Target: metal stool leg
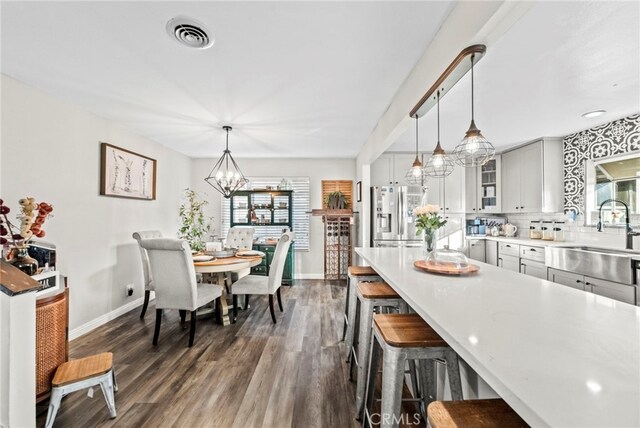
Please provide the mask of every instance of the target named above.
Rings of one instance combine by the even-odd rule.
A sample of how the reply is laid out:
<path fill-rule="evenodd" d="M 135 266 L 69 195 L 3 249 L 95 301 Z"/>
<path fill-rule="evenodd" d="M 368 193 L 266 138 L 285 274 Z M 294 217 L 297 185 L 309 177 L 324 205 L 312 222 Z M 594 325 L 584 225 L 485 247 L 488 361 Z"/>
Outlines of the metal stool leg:
<path fill-rule="evenodd" d="M 348 327 L 349 325 L 349 313 L 350 293 L 352 278 L 351 276 L 348 276 L 347 281 L 346 289 L 345 304 L 344 313 L 343 328 L 343 332 L 341 341 L 345 341 Z"/>
<path fill-rule="evenodd" d="M 110 414 L 111 418 L 115 418 L 117 414 L 115 405 L 114 392 L 113 375 L 110 371 L 108 374 L 104 376 L 100 381 L 100 385 L 108 407 Z"/>
<path fill-rule="evenodd" d="M 383 360 L 382 385 L 381 420 L 380 426 L 383 428 L 393 428 L 398 427 L 400 418 L 402 393 L 404 382 L 404 372 L 406 360 L 406 353 L 391 348 L 387 348 L 384 353 Z"/>
<path fill-rule="evenodd" d="M 348 291 L 348 295 L 347 299 L 348 303 L 347 312 L 346 330 L 345 339 L 347 354 L 347 361 L 351 360 L 351 350 L 353 346 L 354 342 L 354 333 L 356 326 L 356 315 L 357 303 L 356 286 L 357 282 L 354 281 Z"/>
<path fill-rule="evenodd" d="M 52 390 L 45 427 L 50 428 L 52 427 L 58 411 L 60 406 L 61 400 L 63 396 L 62 390 L 54 387 Z"/>
<path fill-rule="evenodd" d="M 366 377 L 368 368 L 366 363 L 369 359 L 370 345 L 372 338 L 372 328 L 373 312 L 374 306 L 372 301 L 368 299 L 358 299 L 360 307 L 359 337 L 358 352 L 358 359 L 356 393 L 356 415 L 361 414 L 363 409 Z"/>
<path fill-rule="evenodd" d="M 417 361 L 418 365 L 418 373 L 420 378 L 419 383 L 420 381 L 421 412 L 426 421 L 427 415 L 427 408 L 429 404 L 437 399 L 436 362 L 432 359 L 422 359 Z"/>
<path fill-rule="evenodd" d="M 449 378 L 450 389 L 451 391 L 452 400 L 461 400 L 463 399 L 461 382 L 459 366 L 458 357 L 457 353 L 450 348 L 445 351 L 445 358 L 447 369 L 447 374 Z"/>
<path fill-rule="evenodd" d="M 362 415 L 358 414 L 356 418 L 362 417 L 362 428 L 371 427 L 371 414 L 375 400 L 375 393 L 376 381 L 380 357 L 382 352 L 382 349 L 375 335 L 374 336 L 371 342 L 371 346 L 369 368 L 365 399 L 365 407 Z"/>

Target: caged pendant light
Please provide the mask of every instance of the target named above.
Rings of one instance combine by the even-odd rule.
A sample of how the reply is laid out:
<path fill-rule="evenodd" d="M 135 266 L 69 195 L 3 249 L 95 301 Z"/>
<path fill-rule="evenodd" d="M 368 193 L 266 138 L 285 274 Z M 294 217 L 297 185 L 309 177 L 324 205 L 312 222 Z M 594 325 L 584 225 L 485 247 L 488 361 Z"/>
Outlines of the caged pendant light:
<path fill-rule="evenodd" d="M 471 54 L 471 110 L 472 116 L 470 126 L 465 136 L 460 143 L 453 151 L 456 163 L 465 167 L 474 167 L 483 165 L 494 157 L 495 153 L 495 147 L 482 135 L 480 130 L 476 126 L 474 120 L 474 64 L 475 54 Z"/>
<path fill-rule="evenodd" d="M 416 121 L 416 156 L 411 168 L 408 171 L 405 176 L 405 180 L 410 184 L 415 185 L 423 185 L 425 178 L 425 172 L 422 163 L 419 158 L 418 147 L 418 116 L 416 113 L 415 117 Z"/>
<path fill-rule="evenodd" d="M 424 169 L 427 176 L 437 178 L 443 178 L 451 174 L 454 168 L 454 163 L 441 146 L 440 141 L 440 111 L 439 106 L 440 92 L 438 89 L 437 94 L 437 144 L 431 157 L 426 161 Z"/>
<path fill-rule="evenodd" d="M 222 126 L 226 133 L 226 147 L 221 157 L 214 166 L 210 173 L 204 180 L 213 187 L 226 198 L 230 198 L 233 194 L 247 184 L 249 180 L 245 178 L 232 156 L 228 147 L 229 137 L 229 132 L 233 128 L 230 126 Z"/>

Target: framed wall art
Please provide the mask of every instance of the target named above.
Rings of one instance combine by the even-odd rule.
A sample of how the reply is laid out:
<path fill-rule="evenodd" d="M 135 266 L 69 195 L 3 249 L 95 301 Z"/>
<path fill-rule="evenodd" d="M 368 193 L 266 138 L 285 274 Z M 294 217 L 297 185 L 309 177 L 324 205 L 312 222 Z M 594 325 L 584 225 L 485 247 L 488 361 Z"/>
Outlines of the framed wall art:
<path fill-rule="evenodd" d="M 153 159 L 107 143 L 101 143 L 101 161 L 100 194 L 106 196 L 148 200 L 156 200 L 156 181 L 157 161 Z"/>

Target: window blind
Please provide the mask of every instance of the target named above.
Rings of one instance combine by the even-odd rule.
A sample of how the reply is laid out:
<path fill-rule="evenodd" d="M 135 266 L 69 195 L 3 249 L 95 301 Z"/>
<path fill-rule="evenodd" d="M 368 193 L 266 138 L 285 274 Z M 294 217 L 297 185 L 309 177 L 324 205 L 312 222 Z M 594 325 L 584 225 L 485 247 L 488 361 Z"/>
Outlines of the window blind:
<path fill-rule="evenodd" d="M 293 247 L 297 251 L 309 251 L 309 224 L 310 196 L 309 192 L 310 186 L 310 181 L 309 177 L 298 176 L 280 177 L 246 177 L 250 180 L 250 184 L 253 189 L 262 189 L 272 185 L 274 187 L 280 184 L 283 177 L 291 183 L 292 197 L 292 208 L 293 214 L 292 218 L 293 230 L 296 235 L 296 240 Z M 221 237 L 225 238 L 229 230 L 231 221 L 230 199 L 223 198 L 221 206 Z M 254 238 L 272 237 L 280 235 L 281 229 L 276 226 L 262 226 L 254 225 L 255 233 Z"/>

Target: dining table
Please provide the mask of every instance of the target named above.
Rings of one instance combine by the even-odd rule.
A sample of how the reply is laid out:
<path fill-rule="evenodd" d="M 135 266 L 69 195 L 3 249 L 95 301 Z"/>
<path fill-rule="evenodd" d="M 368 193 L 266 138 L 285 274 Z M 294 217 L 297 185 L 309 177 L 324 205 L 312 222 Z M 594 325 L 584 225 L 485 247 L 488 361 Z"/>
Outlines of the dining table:
<path fill-rule="evenodd" d="M 227 287 L 231 285 L 231 273 L 245 270 L 260 264 L 264 256 L 260 255 L 254 256 L 237 256 L 221 258 L 215 258 L 209 261 L 194 261 L 194 266 L 196 273 L 206 274 L 210 274 L 215 278 L 213 282 L 222 286 L 222 295 L 220 299 L 220 309 L 218 313 L 220 323 L 225 326 L 230 324 L 229 311 L 229 306 L 227 300 Z"/>

